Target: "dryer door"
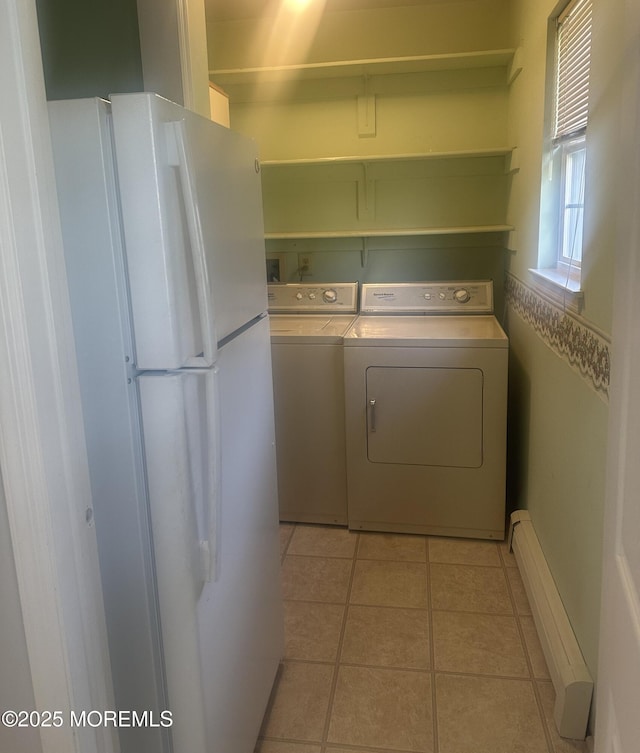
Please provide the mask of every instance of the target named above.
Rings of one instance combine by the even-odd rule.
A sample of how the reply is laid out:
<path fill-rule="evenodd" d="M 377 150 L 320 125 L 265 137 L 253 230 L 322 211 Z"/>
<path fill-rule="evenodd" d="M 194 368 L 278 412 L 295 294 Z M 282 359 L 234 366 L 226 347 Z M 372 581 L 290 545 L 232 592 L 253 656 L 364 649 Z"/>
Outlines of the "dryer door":
<path fill-rule="evenodd" d="M 483 425 L 483 372 L 479 369 L 469 368 L 402 367 L 369 367 L 366 371 L 367 427 L 367 455 L 369 462 L 380 463 L 468 468 L 479 468 L 483 461 L 482 443 Z"/>

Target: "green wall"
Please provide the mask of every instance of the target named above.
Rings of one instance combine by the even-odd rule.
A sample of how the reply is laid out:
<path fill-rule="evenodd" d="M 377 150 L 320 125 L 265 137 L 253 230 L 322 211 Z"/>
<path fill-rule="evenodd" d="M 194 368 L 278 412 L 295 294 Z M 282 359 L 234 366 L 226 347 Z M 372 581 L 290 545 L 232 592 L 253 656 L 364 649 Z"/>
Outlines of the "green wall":
<path fill-rule="evenodd" d="M 594 388 L 587 375 L 560 353 L 557 345 L 514 305 L 507 306 L 507 325 L 511 348 L 510 377 L 509 487 L 512 506 L 529 509 L 538 535 L 586 661 L 594 678 L 597 670 L 601 577 L 602 529 L 605 482 L 608 406 L 606 396 Z M 595 0 L 586 189 L 585 244 L 583 270 L 584 307 L 580 315 L 567 321 L 606 343 L 611 330 L 616 192 L 612 147 L 615 142 L 615 99 L 618 95 L 610 60 L 615 60 L 615 0 Z M 512 180 L 508 220 L 517 229 L 510 239 L 507 269 L 524 287 L 532 307 L 549 305 L 536 290 L 529 269 L 537 266 L 542 153 L 547 21 L 558 0 L 514 0 L 512 7 L 512 44 L 522 46 L 523 71 L 512 86 L 509 113 L 510 140 L 518 146 L 521 168 Z M 553 309 L 562 320 L 562 307 Z"/>
<path fill-rule="evenodd" d="M 597 669 L 600 604 L 603 506 L 608 412 L 606 403 L 592 392 L 591 387 L 545 344 L 523 319 L 509 308 L 506 325 L 510 341 L 509 380 L 510 384 L 509 419 L 509 498 L 512 508 L 529 508 L 539 539 L 586 662 L 594 678 Z"/>
<path fill-rule="evenodd" d="M 139 91 L 143 90 L 142 70 L 136 4 L 134 0 L 37 0 L 37 6 L 47 97 L 51 100 L 98 96 L 106 97 L 111 93 Z"/>

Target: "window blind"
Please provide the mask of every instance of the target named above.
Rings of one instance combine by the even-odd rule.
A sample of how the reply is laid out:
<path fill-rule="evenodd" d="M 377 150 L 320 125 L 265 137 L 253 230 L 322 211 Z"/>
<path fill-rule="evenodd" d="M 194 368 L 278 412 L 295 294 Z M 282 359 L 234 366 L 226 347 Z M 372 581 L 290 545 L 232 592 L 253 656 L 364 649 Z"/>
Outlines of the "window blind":
<path fill-rule="evenodd" d="M 583 133 L 587 127 L 592 15 L 592 0 L 573 0 L 558 18 L 557 41 L 557 66 L 555 119 L 554 138 L 559 139 Z"/>

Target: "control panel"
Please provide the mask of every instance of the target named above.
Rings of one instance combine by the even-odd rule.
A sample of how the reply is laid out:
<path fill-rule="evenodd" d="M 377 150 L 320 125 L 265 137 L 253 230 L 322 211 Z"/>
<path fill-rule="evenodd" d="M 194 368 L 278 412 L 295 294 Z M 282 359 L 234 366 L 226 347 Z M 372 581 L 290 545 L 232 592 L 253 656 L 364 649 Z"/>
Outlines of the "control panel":
<path fill-rule="evenodd" d="M 474 313 L 493 314 L 493 284 L 491 280 L 482 281 L 446 281 L 440 282 L 363 284 L 362 291 L 360 313 L 403 314 Z"/>
<path fill-rule="evenodd" d="M 304 313 L 325 312 L 357 313 L 358 282 L 352 283 L 330 283 L 324 284 L 302 283 L 274 283 L 268 284 L 268 308 L 271 313 L 291 313 L 300 312 Z"/>

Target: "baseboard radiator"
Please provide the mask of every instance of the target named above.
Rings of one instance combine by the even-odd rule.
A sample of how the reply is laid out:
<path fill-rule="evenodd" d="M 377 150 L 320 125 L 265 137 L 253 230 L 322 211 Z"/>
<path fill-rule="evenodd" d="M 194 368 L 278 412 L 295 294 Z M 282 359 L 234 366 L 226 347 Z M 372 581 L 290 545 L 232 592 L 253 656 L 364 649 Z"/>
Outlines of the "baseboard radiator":
<path fill-rule="evenodd" d="M 528 512 L 520 510 L 512 513 L 509 535 L 509 547 L 514 553 L 530 604 L 534 620 L 556 694 L 554 717 L 560 735 L 571 739 L 585 739 L 593 689 L 593 681 L 587 668 L 545 558 Z"/>

